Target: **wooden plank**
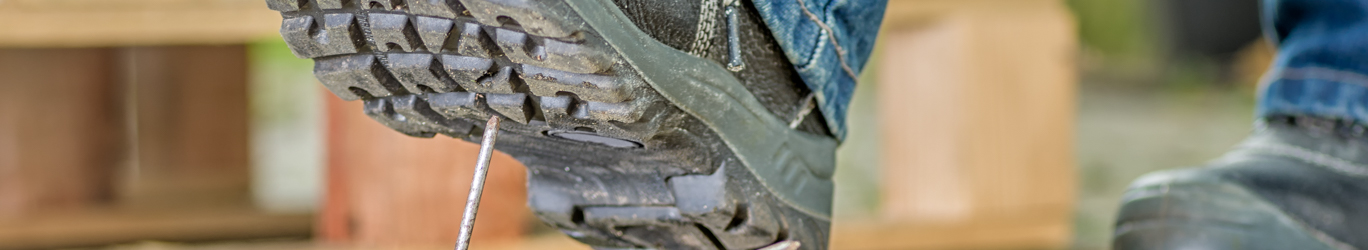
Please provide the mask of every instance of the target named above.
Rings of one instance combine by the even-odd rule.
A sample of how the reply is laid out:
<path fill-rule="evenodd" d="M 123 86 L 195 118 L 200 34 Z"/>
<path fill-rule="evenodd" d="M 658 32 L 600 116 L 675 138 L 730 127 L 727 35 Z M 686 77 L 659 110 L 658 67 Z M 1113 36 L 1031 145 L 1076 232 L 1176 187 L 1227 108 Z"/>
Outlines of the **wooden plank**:
<path fill-rule="evenodd" d="M 118 202 L 120 206 L 150 208 L 195 206 L 199 207 L 242 206 L 249 203 L 249 170 L 245 47 L 241 45 L 220 46 L 148 47 L 123 49 L 120 67 L 134 109 L 126 113 L 132 123 L 129 164 L 119 175 L 120 187 Z"/>
<path fill-rule="evenodd" d="M 1073 136 L 1075 77 L 1073 58 L 1076 48 L 1072 21 L 1062 2 L 1051 0 L 980 0 L 958 1 L 934 0 L 891 0 L 883 36 L 877 79 L 881 140 L 881 165 L 884 189 L 880 218 L 903 229 L 891 230 L 908 234 L 879 242 L 887 249 L 919 248 L 1014 247 L 1024 243 L 1049 249 L 1067 246 L 1075 187 Z M 989 240 L 974 232 L 988 232 L 1004 240 Z M 937 228 L 950 228 L 963 234 L 938 232 Z M 1016 221 L 1032 222 L 1017 225 Z"/>
<path fill-rule="evenodd" d="M 336 97 L 325 88 L 319 86 L 315 94 L 320 95 L 326 100 L 327 124 L 326 138 L 327 144 L 324 189 L 316 232 L 316 239 L 325 243 L 346 243 L 351 242 L 353 238 L 352 227 L 354 227 L 352 216 L 353 210 L 352 185 L 348 163 L 353 156 L 347 155 L 344 150 L 351 150 L 361 145 L 347 145 L 350 131 L 355 125 L 345 124 L 349 122 L 361 122 L 349 117 L 355 116 L 358 110 L 347 110 L 348 107 L 355 107 Z"/>
<path fill-rule="evenodd" d="M 75 212 L 43 214 L 16 221 L 0 222 L 0 249 L 24 249 L 93 246 L 149 240 L 168 241 L 190 241 L 247 239 L 269 237 L 296 237 L 307 236 L 311 231 L 312 216 L 305 214 L 286 215 L 276 214 L 264 214 L 245 208 L 223 208 L 186 210 L 169 209 L 155 210 L 109 210 L 93 209 Z"/>
<path fill-rule="evenodd" d="M 115 249 L 124 250 L 373 250 L 377 247 L 333 244 L 323 244 L 302 240 L 285 238 L 287 239 L 254 240 L 235 242 L 189 243 L 153 242 L 141 242 L 133 244 L 122 244 Z M 530 236 L 527 240 L 511 242 L 502 242 L 490 244 L 475 244 L 471 249 L 488 250 L 590 250 L 591 248 L 559 233 Z M 381 249 L 390 250 L 451 250 L 452 246 L 432 246 L 428 247 L 386 247 Z"/>
<path fill-rule="evenodd" d="M 112 74 L 108 68 L 113 57 L 108 49 L 0 49 L 0 221 L 23 218 L 36 212 L 69 210 L 107 201 L 110 195 L 109 167 L 118 164 L 117 136 L 121 130 L 117 118 L 118 109 L 117 100 L 113 98 L 114 86 L 109 79 Z"/>
<path fill-rule="evenodd" d="M 280 14 L 268 9 L 263 1 L 257 0 L 6 0 L 0 2 L 0 47 L 77 47 L 145 45 L 222 44 L 236 44 L 259 39 L 276 39 L 281 19 Z"/>
<path fill-rule="evenodd" d="M 0 49 L 0 144 L 0 250 L 84 246 L 143 240 L 210 240 L 309 235 L 312 215 L 266 215 L 253 211 L 246 199 L 246 87 L 245 52 L 241 45 L 120 49 Z"/>
<path fill-rule="evenodd" d="M 443 136 L 428 139 L 407 137 L 372 120 L 362 113 L 362 102 L 346 102 L 330 95 L 327 99 L 329 126 L 328 171 L 339 173 L 329 175 L 329 191 L 320 226 L 326 241 L 378 247 L 453 247 L 456 240 L 461 216 L 479 145 Z M 493 158 L 472 244 L 483 244 L 520 239 L 530 217 L 526 203 L 525 168 L 507 154 L 497 153 Z"/>
<path fill-rule="evenodd" d="M 351 167 L 354 156 L 347 154 L 353 150 L 365 150 L 364 146 L 360 140 L 353 139 L 354 128 L 358 126 L 350 123 L 365 122 L 355 117 L 362 111 L 348 108 L 360 108 L 353 104 L 349 104 L 333 95 L 325 88 L 319 87 L 317 93 L 324 96 L 327 121 L 327 139 L 325 178 L 325 191 L 322 199 L 324 203 L 319 212 L 319 218 L 317 232 L 318 240 L 327 243 L 349 243 L 353 241 L 353 234 L 354 220 L 353 191 L 351 177 Z M 370 128 L 370 133 L 377 133 L 376 128 Z"/>
<path fill-rule="evenodd" d="M 1071 237 L 1070 224 L 1066 223 L 1071 218 L 1047 210 L 1049 216 L 1035 217 L 976 218 L 975 220 L 934 225 L 897 223 L 898 222 L 873 222 L 837 223 L 832 232 L 831 249 L 853 250 L 902 249 L 906 250 L 921 249 L 1064 249 L 1067 242 L 1060 242 Z"/>

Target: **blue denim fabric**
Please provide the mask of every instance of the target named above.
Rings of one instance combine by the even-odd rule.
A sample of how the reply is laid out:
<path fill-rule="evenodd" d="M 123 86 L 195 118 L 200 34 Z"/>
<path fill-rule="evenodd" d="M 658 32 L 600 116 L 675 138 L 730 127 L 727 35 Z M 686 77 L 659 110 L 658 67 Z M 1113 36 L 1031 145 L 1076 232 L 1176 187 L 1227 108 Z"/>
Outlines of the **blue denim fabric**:
<path fill-rule="evenodd" d="M 845 121 L 848 105 L 856 84 L 856 80 L 871 53 L 888 0 L 751 0 L 754 5 L 806 85 L 815 93 L 818 105 L 833 133 L 839 138 L 844 138 L 846 131 Z M 845 52 L 843 61 L 837 49 L 837 45 Z M 813 19 L 818 20 L 830 30 L 825 29 Z M 847 72 L 842 61 L 853 72 Z"/>
<path fill-rule="evenodd" d="M 1368 1 L 1356 0 L 1264 0 L 1263 5 L 1265 34 L 1279 47 L 1279 53 L 1265 79 L 1265 84 L 1260 91 L 1260 101 L 1256 111 L 1260 117 L 1275 115 L 1303 115 L 1345 119 L 1368 125 Z"/>

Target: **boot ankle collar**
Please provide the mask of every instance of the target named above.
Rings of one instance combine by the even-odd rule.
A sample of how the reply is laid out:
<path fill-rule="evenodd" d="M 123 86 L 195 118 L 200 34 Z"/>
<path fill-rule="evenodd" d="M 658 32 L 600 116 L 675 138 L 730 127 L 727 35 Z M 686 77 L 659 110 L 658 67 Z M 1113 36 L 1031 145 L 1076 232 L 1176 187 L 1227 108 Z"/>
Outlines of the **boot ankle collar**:
<path fill-rule="evenodd" d="M 1265 126 L 1269 125 L 1278 126 L 1284 126 L 1299 129 L 1317 136 L 1333 136 L 1342 138 L 1361 143 L 1368 143 L 1368 124 L 1365 124 L 1345 119 L 1310 116 L 1298 115 L 1279 115 L 1267 117 L 1261 120 L 1259 126 Z"/>

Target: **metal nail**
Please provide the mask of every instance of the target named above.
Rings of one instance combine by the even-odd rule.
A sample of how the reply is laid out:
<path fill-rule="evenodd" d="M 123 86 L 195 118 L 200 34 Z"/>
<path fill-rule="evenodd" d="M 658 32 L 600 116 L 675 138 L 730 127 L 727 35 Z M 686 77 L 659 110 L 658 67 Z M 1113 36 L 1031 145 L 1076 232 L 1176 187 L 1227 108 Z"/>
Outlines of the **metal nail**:
<path fill-rule="evenodd" d="M 492 116 L 487 123 L 483 135 L 474 175 L 462 218 L 457 246 L 456 250 L 466 250 L 468 249 L 476 215 L 482 192 L 493 150 L 493 146 L 497 138 L 499 124 L 500 120 L 498 116 Z"/>

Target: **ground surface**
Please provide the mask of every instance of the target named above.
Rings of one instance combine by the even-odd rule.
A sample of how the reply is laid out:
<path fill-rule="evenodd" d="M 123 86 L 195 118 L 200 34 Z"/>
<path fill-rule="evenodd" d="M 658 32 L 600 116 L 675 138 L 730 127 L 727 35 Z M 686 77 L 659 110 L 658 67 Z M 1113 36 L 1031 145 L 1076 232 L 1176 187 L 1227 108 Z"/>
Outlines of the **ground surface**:
<path fill-rule="evenodd" d="M 1252 126 L 1254 100 L 1249 91 L 1204 87 L 1146 88 L 1108 85 L 1085 81 L 1081 90 L 1076 136 L 1079 173 L 1079 195 L 1075 220 L 1075 248 L 1080 249 L 1108 249 L 1112 224 L 1121 194 L 1129 182 L 1146 173 L 1163 169 L 1196 166 L 1220 155 L 1247 135 Z"/>

